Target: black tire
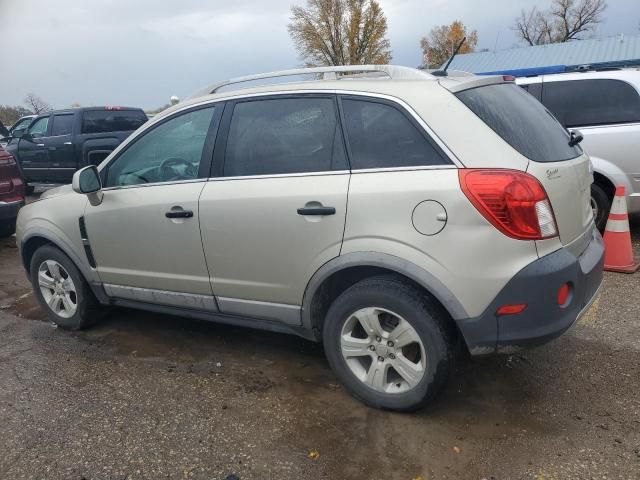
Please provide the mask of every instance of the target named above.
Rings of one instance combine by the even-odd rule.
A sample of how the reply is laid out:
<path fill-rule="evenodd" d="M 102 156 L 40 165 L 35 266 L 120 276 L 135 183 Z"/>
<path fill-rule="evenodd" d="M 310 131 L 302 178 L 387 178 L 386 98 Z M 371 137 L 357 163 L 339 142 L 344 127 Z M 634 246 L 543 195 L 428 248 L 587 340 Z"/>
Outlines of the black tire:
<path fill-rule="evenodd" d="M 30 275 L 35 296 L 52 321 L 62 328 L 69 330 L 80 330 L 93 324 L 101 318 L 103 310 L 83 276 L 72 261 L 59 249 L 51 245 L 44 245 L 36 250 L 32 258 L 30 266 Z M 38 281 L 39 267 L 47 260 L 52 260 L 60 264 L 66 271 L 76 287 L 75 297 L 77 307 L 74 315 L 66 318 L 57 314 L 47 305 L 40 288 Z"/>
<path fill-rule="evenodd" d="M 609 196 L 603 188 L 603 187 L 596 183 L 593 183 L 591 187 L 591 195 L 592 207 L 595 203 L 595 211 L 596 209 L 594 220 L 596 226 L 601 232 L 604 231 L 611 206 L 611 200 Z"/>
<path fill-rule="evenodd" d="M 15 232 L 15 220 L 12 220 L 8 221 L 0 221 L 0 238 L 3 238 L 8 237 L 14 234 Z"/>
<path fill-rule="evenodd" d="M 25 195 L 31 195 L 34 193 L 35 189 L 36 188 L 32 185 L 25 185 Z"/>
<path fill-rule="evenodd" d="M 453 340 L 446 313 L 437 302 L 413 286 L 396 277 L 384 275 L 366 279 L 355 284 L 342 293 L 333 303 L 328 311 L 323 329 L 323 342 L 327 358 L 334 372 L 345 387 L 352 395 L 367 405 L 376 408 L 398 411 L 412 411 L 423 407 L 433 400 L 443 389 L 453 366 Z M 385 309 L 398 314 L 414 328 L 424 346 L 426 354 L 426 366 L 424 375 L 417 385 L 410 390 L 400 393 L 386 393 L 378 391 L 364 383 L 352 372 L 342 354 L 340 343 L 342 328 L 347 319 L 360 308 L 375 307 Z"/>

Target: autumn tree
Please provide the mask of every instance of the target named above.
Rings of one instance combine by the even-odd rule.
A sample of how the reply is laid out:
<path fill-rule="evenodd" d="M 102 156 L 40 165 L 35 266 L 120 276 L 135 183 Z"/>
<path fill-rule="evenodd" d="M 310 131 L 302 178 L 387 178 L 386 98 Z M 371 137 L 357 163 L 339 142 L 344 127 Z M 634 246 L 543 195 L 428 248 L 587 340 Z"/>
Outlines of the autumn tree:
<path fill-rule="evenodd" d="M 564 42 L 581 39 L 583 35 L 594 30 L 598 24 L 602 22 L 602 16 L 607 7 L 606 0 L 553 0 L 550 9 L 543 11 L 539 10 L 535 7 L 528 11 L 522 10 L 520 16 L 515 19 L 513 29 L 520 38 L 529 45 L 537 45 Z"/>
<path fill-rule="evenodd" d="M 378 2 L 374 0 L 307 0 L 306 7 L 292 6 L 288 31 L 306 66 L 325 66 L 375 64 L 388 64 L 392 58 L 389 39 L 385 38 L 387 27 L 387 20 Z"/>
<path fill-rule="evenodd" d="M 24 104 L 31 110 L 36 114 L 39 114 L 51 110 L 51 108 L 48 103 L 45 102 L 42 98 L 37 95 L 33 93 L 29 93 L 24 100 Z"/>
<path fill-rule="evenodd" d="M 429 68 L 438 67 L 445 63 L 449 59 L 460 42 L 466 37 L 464 44 L 460 48 L 459 53 L 469 53 L 474 51 L 478 41 L 477 31 L 467 31 L 467 27 L 461 21 L 457 20 L 449 25 L 443 25 L 432 28 L 428 36 L 422 38 L 420 44 L 423 51 L 425 62 L 425 67 Z"/>
<path fill-rule="evenodd" d="M 20 106 L 0 105 L 0 121 L 5 125 L 12 125 L 15 121 L 24 116 L 33 114 L 33 112 L 25 108 Z"/>

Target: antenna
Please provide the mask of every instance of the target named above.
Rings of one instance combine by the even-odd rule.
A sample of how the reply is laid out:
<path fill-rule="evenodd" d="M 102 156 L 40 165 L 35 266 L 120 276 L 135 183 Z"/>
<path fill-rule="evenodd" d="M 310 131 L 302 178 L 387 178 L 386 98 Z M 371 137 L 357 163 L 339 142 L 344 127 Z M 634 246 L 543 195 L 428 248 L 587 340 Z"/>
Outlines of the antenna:
<path fill-rule="evenodd" d="M 431 72 L 432 75 L 440 77 L 445 77 L 449 74 L 447 74 L 447 70 L 455 57 L 458 53 L 460 49 L 465 42 L 466 41 L 466 37 L 464 37 L 460 43 L 458 45 L 449 59 L 444 68 L 444 69 Z"/>

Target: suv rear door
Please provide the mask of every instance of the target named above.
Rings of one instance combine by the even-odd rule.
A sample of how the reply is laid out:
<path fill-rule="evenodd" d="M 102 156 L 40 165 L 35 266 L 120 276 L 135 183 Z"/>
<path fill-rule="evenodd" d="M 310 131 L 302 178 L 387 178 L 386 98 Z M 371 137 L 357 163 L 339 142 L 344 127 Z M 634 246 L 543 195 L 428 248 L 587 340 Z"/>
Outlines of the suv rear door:
<path fill-rule="evenodd" d="M 214 176 L 204 188 L 200 201 L 200 221 L 206 260 L 212 275 L 212 285 L 222 312 L 274 319 L 292 324 L 300 324 L 300 305 L 307 282 L 319 267 L 340 253 L 345 221 L 349 175 L 334 94 L 310 94 L 289 96 L 254 97 L 231 102 L 226 106 L 214 160 Z"/>
<path fill-rule="evenodd" d="M 45 146 L 49 153 L 50 170 L 47 179 L 52 182 L 61 183 L 70 183 L 73 175 L 77 167 L 72 140 L 72 136 L 74 124 L 76 117 L 75 113 L 54 113 L 51 118 L 52 123 L 49 136 L 43 139 Z"/>

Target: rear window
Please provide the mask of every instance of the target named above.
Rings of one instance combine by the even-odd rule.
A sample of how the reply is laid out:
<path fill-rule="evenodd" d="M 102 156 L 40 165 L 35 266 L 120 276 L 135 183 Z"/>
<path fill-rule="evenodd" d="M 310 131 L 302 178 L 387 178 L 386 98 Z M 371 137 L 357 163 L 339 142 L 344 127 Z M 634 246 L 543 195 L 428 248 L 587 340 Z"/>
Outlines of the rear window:
<path fill-rule="evenodd" d="M 546 108 L 533 97 L 514 84 L 498 84 L 475 88 L 457 93 L 457 97 L 504 140 L 520 153 L 530 159 L 539 162 L 550 162 L 566 160 L 579 156 L 583 151 L 577 146 L 569 147 L 569 134 Z"/>
<path fill-rule="evenodd" d="M 86 134 L 93 133 L 100 133 L 120 131 L 134 131 L 148 120 L 144 112 L 137 110 L 91 110 L 83 112 L 82 133 Z"/>
<path fill-rule="evenodd" d="M 67 135 L 72 133 L 72 128 L 73 124 L 74 116 L 73 114 L 67 114 L 63 115 L 53 115 L 53 121 L 51 131 L 51 136 L 58 136 Z"/>
<path fill-rule="evenodd" d="M 558 82 L 544 82 L 542 101 L 562 124 L 569 127 L 591 126 L 640 122 L 640 96 L 633 86 L 621 80 L 605 79 L 589 79 Z"/>

